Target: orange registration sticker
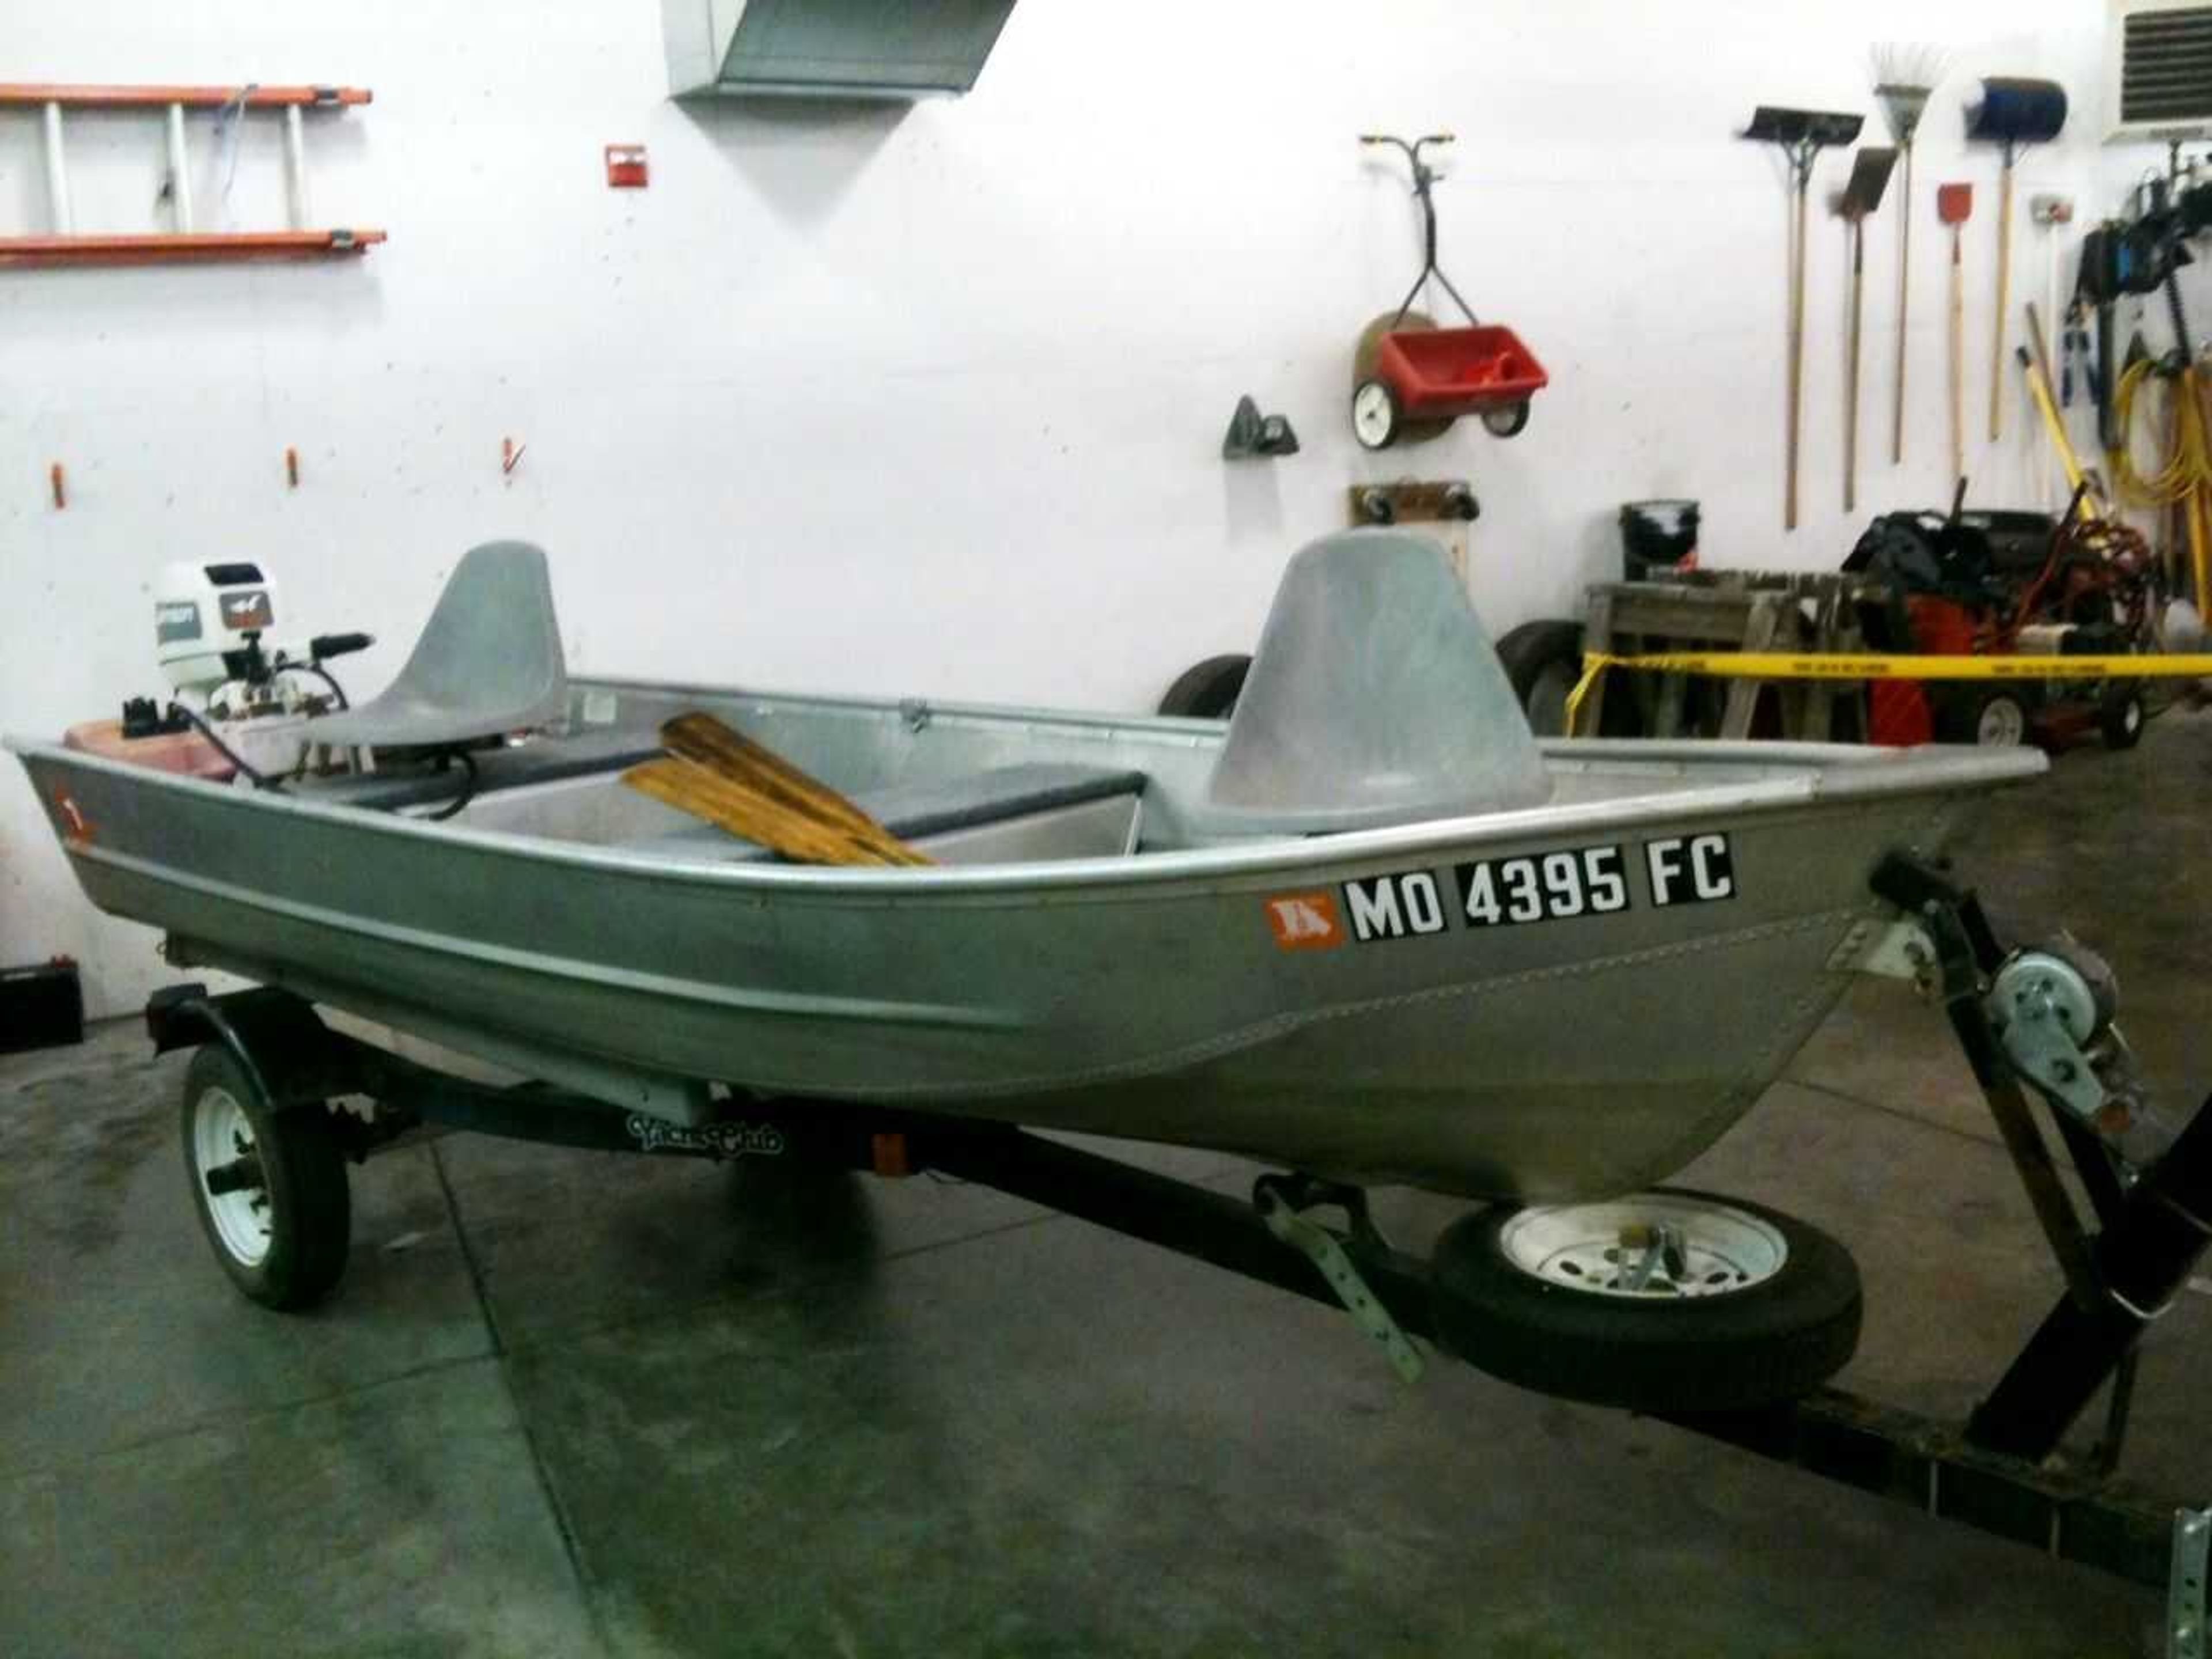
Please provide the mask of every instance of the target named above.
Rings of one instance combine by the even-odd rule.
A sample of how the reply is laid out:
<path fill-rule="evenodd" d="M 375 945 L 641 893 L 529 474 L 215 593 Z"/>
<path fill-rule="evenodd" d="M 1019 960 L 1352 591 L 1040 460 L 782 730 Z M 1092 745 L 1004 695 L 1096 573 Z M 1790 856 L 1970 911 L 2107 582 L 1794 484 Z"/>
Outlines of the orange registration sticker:
<path fill-rule="evenodd" d="M 1286 951 L 1331 948 L 1344 943 L 1345 935 L 1334 895 L 1325 891 L 1276 896 L 1265 901 L 1265 909 L 1278 948 Z"/>

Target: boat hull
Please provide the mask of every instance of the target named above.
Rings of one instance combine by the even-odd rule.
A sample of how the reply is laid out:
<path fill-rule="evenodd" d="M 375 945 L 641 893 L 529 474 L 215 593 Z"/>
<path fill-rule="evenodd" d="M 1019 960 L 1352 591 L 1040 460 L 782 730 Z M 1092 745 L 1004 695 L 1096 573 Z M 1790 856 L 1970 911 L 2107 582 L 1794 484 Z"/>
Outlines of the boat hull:
<path fill-rule="evenodd" d="M 1330 1175 L 1518 1200 L 1595 1196 L 1643 1185 L 1680 1168 L 1747 1109 L 1844 989 L 1837 949 L 1874 907 L 1865 878 L 1883 850 L 1939 846 L 1966 799 L 1990 780 L 1925 769 L 1913 787 L 1686 793 L 1594 807 L 1551 809 L 1233 850 L 914 873 L 684 865 L 323 807 L 33 746 L 22 757 L 87 895 L 102 909 L 165 929 L 191 957 L 406 1029 L 763 1093 L 854 1100 L 1233 1151 Z M 1598 882 L 1574 913 L 1510 922 L 1505 890 L 1470 893 L 1471 871 L 1565 855 L 1620 881 L 1621 904 Z M 1702 837 L 1721 848 L 1703 895 L 1691 847 Z"/>

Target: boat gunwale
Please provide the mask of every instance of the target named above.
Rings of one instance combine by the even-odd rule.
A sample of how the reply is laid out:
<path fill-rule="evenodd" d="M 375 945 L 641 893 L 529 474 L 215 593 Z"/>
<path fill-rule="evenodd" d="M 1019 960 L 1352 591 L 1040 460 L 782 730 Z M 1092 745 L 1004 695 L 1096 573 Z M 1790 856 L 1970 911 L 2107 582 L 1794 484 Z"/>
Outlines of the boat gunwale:
<path fill-rule="evenodd" d="M 1276 836 L 1136 854 L 927 867 L 823 866 L 671 858 L 667 854 L 465 825 L 261 791 L 161 770 L 46 741 L 7 735 L 0 743 L 20 757 L 131 780 L 156 791 L 226 802 L 242 810 L 283 814 L 528 860 L 726 889 L 884 901 L 894 897 L 1238 883 L 1264 878 L 1294 882 L 1331 869 L 1552 835 L 1570 838 L 1729 814 L 1759 814 L 1895 796 L 1976 791 L 2027 781 L 2049 766 L 2040 751 L 1935 745 L 1905 751 L 1805 743 L 1552 739 L 1539 744 L 1547 763 L 1620 762 L 1621 769 L 1769 767 L 1796 768 L 1782 776 L 1437 818 L 1315 836 Z M 926 704 L 930 720 L 1098 730 L 1103 738 L 1219 739 L 1221 722 L 963 703 Z M 575 678 L 571 686 L 837 709 L 900 719 L 912 702 L 782 694 L 642 680 Z"/>

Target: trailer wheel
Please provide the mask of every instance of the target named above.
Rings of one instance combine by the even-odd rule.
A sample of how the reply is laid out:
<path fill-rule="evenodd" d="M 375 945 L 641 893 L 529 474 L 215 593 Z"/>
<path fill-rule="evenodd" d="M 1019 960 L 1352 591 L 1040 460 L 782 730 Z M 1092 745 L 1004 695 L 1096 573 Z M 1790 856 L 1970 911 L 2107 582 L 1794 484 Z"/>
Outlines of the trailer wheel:
<path fill-rule="evenodd" d="M 2140 687 L 2125 679 L 2108 682 L 2100 702 L 2100 726 L 2105 744 L 2112 750 L 2123 750 L 2135 747 L 2141 738 L 2147 717 L 2144 702 Z"/>
<path fill-rule="evenodd" d="M 1252 661 L 1249 654 L 1229 653 L 1202 659 L 1180 674 L 1163 696 L 1157 711 L 1160 715 L 1224 720 L 1233 712 Z"/>
<path fill-rule="evenodd" d="M 1842 1245 L 1805 1223 L 1744 1200 L 1664 1188 L 1603 1203 L 1492 1209 L 1468 1217 L 1448 1230 L 1436 1249 L 1435 1313 L 1439 1341 L 1469 1364 L 1510 1382 L 1547 1395 L 1643 1411 L 1682 1413 L 1748 1409 L 1801 1396 L 1822 1383 L 1852 1356 L 1860 1330 L 1862 1304 L 1857 1268 Z"/>
<path fill-rule="evenodd" d="M 265 1306 L 283 1310 L 307 1308 L 326 1294 L 342 1275 L 349 1247 L 350 1211 L 346 1164 L 326 1110 L 319 1105 L 279 1110 L 267 1099 L 258 1084 L 226 1047 L 210 1042 L 197 1050 L 185 1074 L 181 1114 L 184 1159 L 197 1212 L 221 1265 L 244 1295 Z"/>

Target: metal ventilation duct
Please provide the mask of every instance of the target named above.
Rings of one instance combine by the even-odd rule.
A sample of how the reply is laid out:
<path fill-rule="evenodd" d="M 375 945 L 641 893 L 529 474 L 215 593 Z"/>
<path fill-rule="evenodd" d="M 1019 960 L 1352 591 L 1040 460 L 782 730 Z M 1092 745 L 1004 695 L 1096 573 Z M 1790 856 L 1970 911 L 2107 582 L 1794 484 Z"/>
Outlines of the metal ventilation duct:
<path fill-rule="evenodd" d="M 2191 138 L 2212 130 L 2212 4 L 2177 3 L 2175 0 L 2126 0 L 2113 6 L 2113 137 L 2123 138 Z"/>
<path fill-rule="evenodd" d="M 904 99 L 965 93 L 973 86 L 1015 0 L 662 0 L 672 94 L 780 95 Z"/>

